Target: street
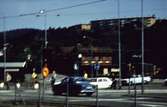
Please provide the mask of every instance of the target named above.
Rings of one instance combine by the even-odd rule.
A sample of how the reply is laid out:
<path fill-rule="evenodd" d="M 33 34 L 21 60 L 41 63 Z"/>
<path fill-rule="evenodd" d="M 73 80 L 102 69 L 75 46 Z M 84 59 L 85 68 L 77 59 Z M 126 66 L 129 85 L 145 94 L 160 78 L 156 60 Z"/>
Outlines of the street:
<path fill-rule="evenodd" d="M 167 105 L 167 99 L 166 101 L 167 92 L 166 87 L 158 83 L 154 84 L 155 83 L 150 83 L 152 84 L 145 85 L 145 90 L 143 96 L 141 93 L 140 86 L 141 85 L 137 86 L 136 94 L 136 98 L 134 93 L 133 86 L 131 86 L 130 94 L 128 94 L 128 86 L 121 87 L 123 88 L 119 90 L 118 89 L 114 90 L 115 89 L 108 89 L 98 90 L 98 98 L 94 93 L 93 96 L 89 97 L 83 95 L 75 96 L 70 96 L 70 97 L 65 95 L 59 96 L 61 95 L 55 96 L 53 95 L 51 89 L 49 88 L 44 90 L 44 95 L 43 97 L 43 92 L 41 89 L 41 94 L 38 90 L 30 89 L 26 89 L 23 87 L 17 91 L 13 90 L 0 90 L 0 98 L 1 104 L 5 105 L 5 107 L 13 107 L 13 102 L 21 106 L 29 106 L 27 105 L 35 106 L 39 104 L 41 106 L 60 106 L 67 105 L 71 107 L 72 106 L 79 106 L 92 107 L 96 106 L 105 107 L 151 107 L 166 107 Z M 40 98 L 39 97 L 40 94 Z"/>

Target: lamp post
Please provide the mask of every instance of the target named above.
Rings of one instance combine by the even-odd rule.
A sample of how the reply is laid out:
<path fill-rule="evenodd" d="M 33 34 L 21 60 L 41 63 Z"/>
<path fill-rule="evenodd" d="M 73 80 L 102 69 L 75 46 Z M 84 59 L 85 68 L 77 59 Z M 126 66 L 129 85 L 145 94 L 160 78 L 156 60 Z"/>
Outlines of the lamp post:
<path fill-rule="evenodd" d="M 98 82 L 97 80 L 96 91 L 96 107 L 99 107 L 99 97 L 98 86 Z M 95 66 L 94 64 L 94 68 L 96 73 L 96 78 L 97 78 L 100 67 L 100 63 L 99 65 L 98 61 L 97 59 Z"/>
<path fill-rule="evenodd" d="M 141 0 L 141 14 L 142 24 L 141 29 L 142 43 L 142 80 L 141 93 L 144 94 L 144 23 L 143 10 L 143 0 Z"/>
<path fill-rule="evenodd" d="M 43 9 L 39 11 L 39 14 L 41 14 L 37 16 L 39 16 L 43 14 L 44 16 L 44 49 L 47 49 L 48 40 L 47 39 L 47 12 Z M 42 97 L 43 102 L 44 101 L 44 97 L 45 91 L 44 93 L 45 85 L 45 79 L 43 76 L 43 84 Z M 46 58 L 42 58 L 47 56 L 43 56 L 41 59 L 41 70 L 43 70 L 42 67 L 43 63 L 44 63 L 42 59 L 44 59 L 44 61 L 48 61 L 47 60 Z M 42 46 L 42 48 L 43 48 L 43 47 Z"/>
<path fill-rule="evenodd" d="M 41 101 L 40 97 L 41 93 L 40 89 L 41 87 L 40 86 L 40 82 L 36 81 L 38 82 L 35 82 L 33 88 L 34 86 L 35 91 L 36 89 L 38 93 L 38 96 L 37 107 L 40 107 L 40 103 Z"/>
<path fill-rule="evenodd" d="M 80 76 L 81 72 L 81 68 L 82 60 L 82 54 L 80 52 L 77 57 L 77 60 L 73 67 L 76 72 L 77 72 L 76 75 L 79 76 Z"/>
<path fill-rule="evenodd" d="M 78 58 L 79 62 L 78 60 L 79 70 L 78 68 L 79 77 L 82 73 L 82 68 L 81 70 L 82 64 L 82 54 L 80 53 L 78 54 Z"/>
<path fill-rule="evenodd" d="M 122 86 L 120 85 L 122 85 L 121 82 L 121 72 L 122 68 L 121 63 L 121 39 L 120 35 L 121 37 L 120 32 L 120 0 L 117 0 L 117 8 L 118 22 L 118 41 L 119 55 L 119 88 L 120 90 Z"/>
<path fill-rule="evenodd" d="M 128 75 L 129 73 L 128 77 L 129 75 L 128 79 L 129 83 L 128 81 L 128 93 L 130 96 L 130 78 L 132 70 L 131 67 L 132 69 L 132 64 L 130 62 L 128 65 L 128 73 L 129 71 Z"/>
<path fill-rule="evenodd" d="M 93 62 L 92 64 L 93 56 L 93 47 L 92 42 L 95 40 L 91 37 L 89 36 L 85 36 L 84 34 L 83 39 L 88 39 L 89 41 L 89 48 L 90 52 L 89 52 L 91 59 L 90 57 L 89 62 L 91 70 L 91 77 L 92 79 L 94 75 L 93 70 Z"/>
<path fill-rule="evenodd" d="M 6 17 L 4 15 L 3 20 L 3 48 L 4 62 L 4 83 L 6 83 L 6 51 L 7 47 L 6 40 Z"/>
<path fill-rule="evenodd" d="M 44 15 L 44 26 L 45 34 L 44 41 L 45 39 L 44 45 L 45 43 L 44 48 L 47 48 L 48 41 L 47 38 L 47 27 L 46 29 L 47 25 L 47 12 L 43 9 L 42 11 L 41 9 L 39 13 Z"/>

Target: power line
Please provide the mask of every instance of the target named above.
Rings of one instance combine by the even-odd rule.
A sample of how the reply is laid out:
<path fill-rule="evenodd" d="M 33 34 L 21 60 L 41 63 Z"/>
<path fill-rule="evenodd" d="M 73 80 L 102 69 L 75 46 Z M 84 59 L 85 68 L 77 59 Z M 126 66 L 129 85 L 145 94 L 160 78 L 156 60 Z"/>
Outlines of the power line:
<path fill-rule="evenodd" d="M 103 2 L 108 0 L 95 0 L 97 1 L 86 2 L 88 3 L 83 3 L 71 6 L 70 6 L 59 8 L 54 9 L 46 10 L 47 13 L 50 12 L 62 10 L 70 9 L 71 8 L 83 6 L 93 4 Z"/>
<path fill-rule="evenodd" d="M 96 0 L 94 1 L 83 3 L 82 3 L 75 5 L 63 7 L 54 9 L 46 10 L 44 10 L 45 13 L 49 13 L 57 11 L 71 9 L 72 8 L 84 6 L 98 3 L 103 2 L 108 0 Z M 7 18 L 11 18 L 22 17 L 26 16 L 37 15 L 41 13 L 39 12 L 33 12 L 29 13 L 25 13 L 17 15 L 10 16 L 6 16 L 0 17 L 0 19 Z"/>
<path fill-rule="evenodd" d="M 63 7 L 54 9 L 46 10 L 44 11 L 47 13 L 49 13 L 62 10 L 67 10 L 68 9 L 82 6 L 89 5 L 105 1 L 108 1 L 106 0 L 96 0 L 94 1 L 88 2 L 75 5 Z M 4 16 L 0 17 L 0 19 L 6 18 L 6 19 L 10 18 L 14 18 L 27 16 L 31 16 L 40 14 L 40 12 L 32 12 L 30 13 L 25 13 L 17 15 L 8 16 Z M 101 11 L 102 12 L 97 11 L 99 12 L 92 12 L 82 13 L 78 13 L 74 14 L 76 13 L 68 14 L 63 14 L 60 16 L 64 15 L 62 16 L 69 16 L 78 15 L 76 16 L 81 15 L 89 15 L 92 14 L 90 15 L 95 14 L 100 14 L 98 13 L 102 14 L 100 13 L 105 14 L 111 13 L 109 12 L 111 11 L 106 12 L 105 10 L 105 12 Z M 128 13 L 126 12 L 131 13 L 136 13 L 134 12 L 136 11 L 132 10 L 127 9 L 129 10 L 125 9 L 127 10 L 122 10 L 119 12 L 124 13 Z M 151 9 L 150 11 L 161 11 L 167 9 L 165 8 L 160 8 L 156 9 Z M 56 14 L 58 16 L 61 14 Z M 125 16 L 120 16 L 123 17 L 127 17 Z M 146 10 L 148 11 L 150 10 Z"/>

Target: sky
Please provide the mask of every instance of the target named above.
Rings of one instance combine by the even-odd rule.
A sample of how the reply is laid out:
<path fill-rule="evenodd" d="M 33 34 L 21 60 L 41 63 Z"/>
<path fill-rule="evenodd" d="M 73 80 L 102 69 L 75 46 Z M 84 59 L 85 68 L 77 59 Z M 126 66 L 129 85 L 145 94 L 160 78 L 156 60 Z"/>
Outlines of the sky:
<path fill-rule="evenodd" d="M 6 31 L 14 29 L 27 28 L 32 28 L 43 29 L 51 27 L 54 28 L 63 27 L 67 27 L 78 24 L 86 24 L 93 20 L 110 19 L 114 18 L 118 18 L 118 10 L 117 6 L 118 0 L 0 0 L 0 31 Z M 143 10 L 144 8 L 143 15 L 146 16 L 151 16 L 155 14 L 156 18 L 167 19 L 167 0 L 143 0 Z M 140 17 L 141 15 L 141 0 L 120 0 L 120 16 L 121 18 L 134 17 Z M 20 15 L 32 13 L 37 13 L 41 11 L 39 10 L 43 10 L 50 11 L 48 10 L 53 10 L 55 9 L 60 9 L 55 11 L 49 12 L 48 11 L 45 15 L 33 14 L 35 15 L 20 16 Z M 58 8 L 60 8 L 71 7 L 69 6 L 74 6 L 73 8 L 61 9 Z M 79 6 L 77 6 L 84 3 L 88 3 L 90 5 L 85 5 Z M 101 1 L 99 2 L 90 4 L 89 3 L 93 1 Z M 19 16 L 17 17 L 10 17 L 12 16 Z M 7 17 L 5 18 L 2 17 Z"/>

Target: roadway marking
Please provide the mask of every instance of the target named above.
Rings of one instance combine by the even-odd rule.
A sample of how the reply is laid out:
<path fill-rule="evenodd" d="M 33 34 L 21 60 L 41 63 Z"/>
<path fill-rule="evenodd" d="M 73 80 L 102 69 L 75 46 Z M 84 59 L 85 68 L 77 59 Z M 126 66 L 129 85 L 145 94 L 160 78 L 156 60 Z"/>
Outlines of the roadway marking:
<path fill-rule="evenodd" d="M 167 90 L 165 89 L 145 89 L 145 91 L 144 89 L 145 93 L 167 93 Z M 110 93 L 108 92 L 116 93 L 125 92 L 123 93 L 127 92 L 128 94 L 128 90 L 127 89 L 119 90 L 111 90 L 113 89 L 109 90 L 110 89 L 106 90 L 97 90 L 101 93 Z M 141 93 L 141 90 L 137 89 L 137 91 L 136 89 L 137 93 Z M 129 91 L 133 92 L 136 90 L 132 89 Z"/>
<path fill-rule="evenodd" d="M 0 93 L 6 93 L 13 92 L 13 90 L 0 90 Z"/>
<path fill-rule="evenodd" d="M 146 101 L 138 101 L 137 99 L 137 104 L 148 107 L 167 107 L 167 103 L 161 102 Z M 115 102 L 128 103 L 134 103 L 134 100 L 130 99 L 119 98 L 115 99 L 106 99 L 98 98 L 98 101 L 111 101 Z M 69 99 L 69 102 L 86 102 L 84 101 L 88 102 L 89 100 L 89 102 L 96 101 L 96 98 L 88 98 L 84 99 L 85 98 L 81 99 Z M 150 99 L 148 98 L 138 98 L 141 99 Z"/>
<path fill-rule="evenodd" d="M 85 99 L 69 99 L 70 102 L 74 102 L 87 101 L 96 101 L 96 98 L 87 98 Z M 121 98 L 117 99 L 104 99 L 98 98 L 98 101 L 116 101 L 120 102 L 118 101 L 122 102 L 120 101 L 126 100 Z"/>
<path fill-rule="evenodd" d="M 164 105 L 159 105 L 147 104 L 140 104 L 141 106 L 148 107 L 167 107 Z"/>

